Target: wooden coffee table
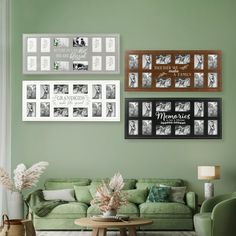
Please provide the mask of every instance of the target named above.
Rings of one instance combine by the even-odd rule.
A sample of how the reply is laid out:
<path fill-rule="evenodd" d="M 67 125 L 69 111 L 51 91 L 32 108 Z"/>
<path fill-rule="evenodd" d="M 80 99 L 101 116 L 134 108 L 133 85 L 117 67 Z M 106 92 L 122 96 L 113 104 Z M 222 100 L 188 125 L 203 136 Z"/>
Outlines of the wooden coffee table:
<path fill-rule="evenodd" d="M 124 221 L 108 222 L 102 222 L 93 220 L 90 218 L 82 218 L 75 220 L 75 224 L 80 225 L 78 226 L 90 227 L 93 229 L 92 234 L 92 236 L 106 236 L 107 229 L 112 228 L 118 228 L 120 231 L 120 235 L 122 236 L 126 236 L 126 232 L 128 231 L 129 232 L 129 236 L 136 236 L 136 227 L 138 226 L 152 224 L 153 222 L 152 220 L 141 218 L 132 218 L 128 221 L 122 222 Z"/>

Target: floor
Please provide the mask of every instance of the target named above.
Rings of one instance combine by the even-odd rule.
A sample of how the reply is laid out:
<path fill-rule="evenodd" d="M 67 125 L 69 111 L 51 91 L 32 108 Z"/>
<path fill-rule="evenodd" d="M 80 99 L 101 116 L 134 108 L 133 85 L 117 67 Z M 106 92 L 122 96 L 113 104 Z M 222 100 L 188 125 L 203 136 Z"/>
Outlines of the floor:
<path fill-rule="evenodd" d="M 172 231 L 158 231 L 154 232 L 148 231 L 150 232 L 138 232 L 138 236 L 196 236 L 195 232 L 189 231 L 180 231 L 176 232 Z M 63 231 L 53 231 L 49 232 L 45 231 L 40 231 L 42 232 L 37 232 L 37 236 L 91 236 L 91 232 L 83 232 Z M 118 236 L 118 233 L 116 232 L 108 232 L 108 236 Z"/>

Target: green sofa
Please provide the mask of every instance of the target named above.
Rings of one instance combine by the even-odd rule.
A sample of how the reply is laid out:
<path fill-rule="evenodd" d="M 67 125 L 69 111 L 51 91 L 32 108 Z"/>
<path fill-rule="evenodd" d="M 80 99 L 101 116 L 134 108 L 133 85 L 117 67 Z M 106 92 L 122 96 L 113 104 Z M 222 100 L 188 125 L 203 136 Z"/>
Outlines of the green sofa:
<path fill-rule="evenodd" d="M 197 195 L 193 192 L 186 192 L 185 201 L 186 204 L 170 202 L 166 203 L 148 203 L 143 199 L 138 196 L 136 198 L 136 203 L 130 202 L 125 206 L 121 207 L 118 212 L 120 214 L 125 214 L 134 217 L 141 217 L 148 218 L 153 220 L 153 224 L 139 228 L 142 230 L 193 230 L 193 216 L 197 210 Z M 97 208 L 89 204 L 90 200 L 86 198 L 92 198 L 82 193 L 84 199 L 83 202 L 79 201 L 60 205 L 56 207 L 45 217 L 40 217 L 33 213 L 33 217 L 34 225 L 37 230 L 75 230 L 84 229 L 74 224 L 74 220 L 82 217 L 86 217 L 101 214 Z M 91 195 L 92 196 L 96 191 L 96 187 L 101 183 L 102 179 L 91 179 L 79 178 L 77 179 L 50 179 L 45 182 L 45 189 L 50 190 L 74 188 L 74 186 L 87 186 Z M 155 185 L 163 184 L 171 186 L 187 186 L 182 179 L 169 179 L 147 178 L 145 179 L 125 179 L 125 183 L 124 190 L 146 190 L 148 193 L 148 189 Z M 139 191 L 132 191 L 137 192 Z"/>
<path fill-rule="evenodd" d="M 200 212 L 194 216 L 194 222 L 197 236 L 235 236 L 236 234 L 236 192 L 230 194 L 220 195 L 209 199 L 203 202 Z"/>

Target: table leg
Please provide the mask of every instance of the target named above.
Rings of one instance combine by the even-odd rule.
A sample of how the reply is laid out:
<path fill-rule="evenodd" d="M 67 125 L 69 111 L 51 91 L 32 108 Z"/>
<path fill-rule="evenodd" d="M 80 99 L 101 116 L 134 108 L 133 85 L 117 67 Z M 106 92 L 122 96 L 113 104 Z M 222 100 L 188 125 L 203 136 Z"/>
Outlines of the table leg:
<path fill-rule="evenodd" d="M 105 228 L 99 228 L 98 232 L 98 236 L 106 236 L 106 233 L 107 229 Z"/>
<path fill-rule="evenodd" d="M 98 236 L 99 229 L 97 228 L 93 228 L 92 235 L 93 236 Z"/>
<path fill-rule="evenodd" d="M 129 235 L 130 236 L 136 236 L 136 227 L 128 227 Z"/>
<path fill-rule="evenodd" d="M 126 229 L 124 228 L 120 228 L 120 236 L 126 236 L 127 234 L 126 233 Z"/>

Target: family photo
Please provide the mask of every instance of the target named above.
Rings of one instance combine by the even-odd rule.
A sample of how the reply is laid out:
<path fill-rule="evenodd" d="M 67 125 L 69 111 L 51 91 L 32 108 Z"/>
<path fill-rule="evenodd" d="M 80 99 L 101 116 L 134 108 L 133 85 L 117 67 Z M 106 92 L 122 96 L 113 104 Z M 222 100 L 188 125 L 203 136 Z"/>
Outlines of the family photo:
<path fill-rule="evenodd" d="M 171 63 L 171 55 L 169 54 L 165 55 L 161 54 L 159 55 L 157 55 L 156 58 L 156 64 L 167 64 Z"/>
<path fill-rule="evenodd" d="M 27 99 L 36 99 L 36 85 L 27 85 Z"/>
<path fill-rule="evenodd" d="M 88 94 L 88 85 L 84 84 L 74 84 L 73 87 L 73 94 Z"/>
<path fill-rule="evenodd" d="M 129 69 L 133 70 L 134 69 L 138 69 L 138 60 L 139 56 L 137 55 L 129 55 Z"/>
<path fill-rule="evenodd" d="M 129 120 L 129 130 L 128 131 L 129 135 L 138 135 L 138 120 Z"/>
<path fill-rule="evenodd" d="M 139 108 L 138 110 L 139 106 L 138 108 L 138 102 L 129 102 L 128 110 L 129 114 L 129 117 L 137 117 L 138 115 L 138 114 Z"/>
<path fill-rule="evenodd" d="M 171 85 L 171 78 L 167 78 L 159 77 L 161 78 L 157 78 L 156 81 L 156 87 L 159 88 L 169 88 Z"/>
<path fill-rule="evenodd" d="M 156 128 L 156 135 L 170 135 L 171 133 L 171 125 L 157 125 Z"/>

